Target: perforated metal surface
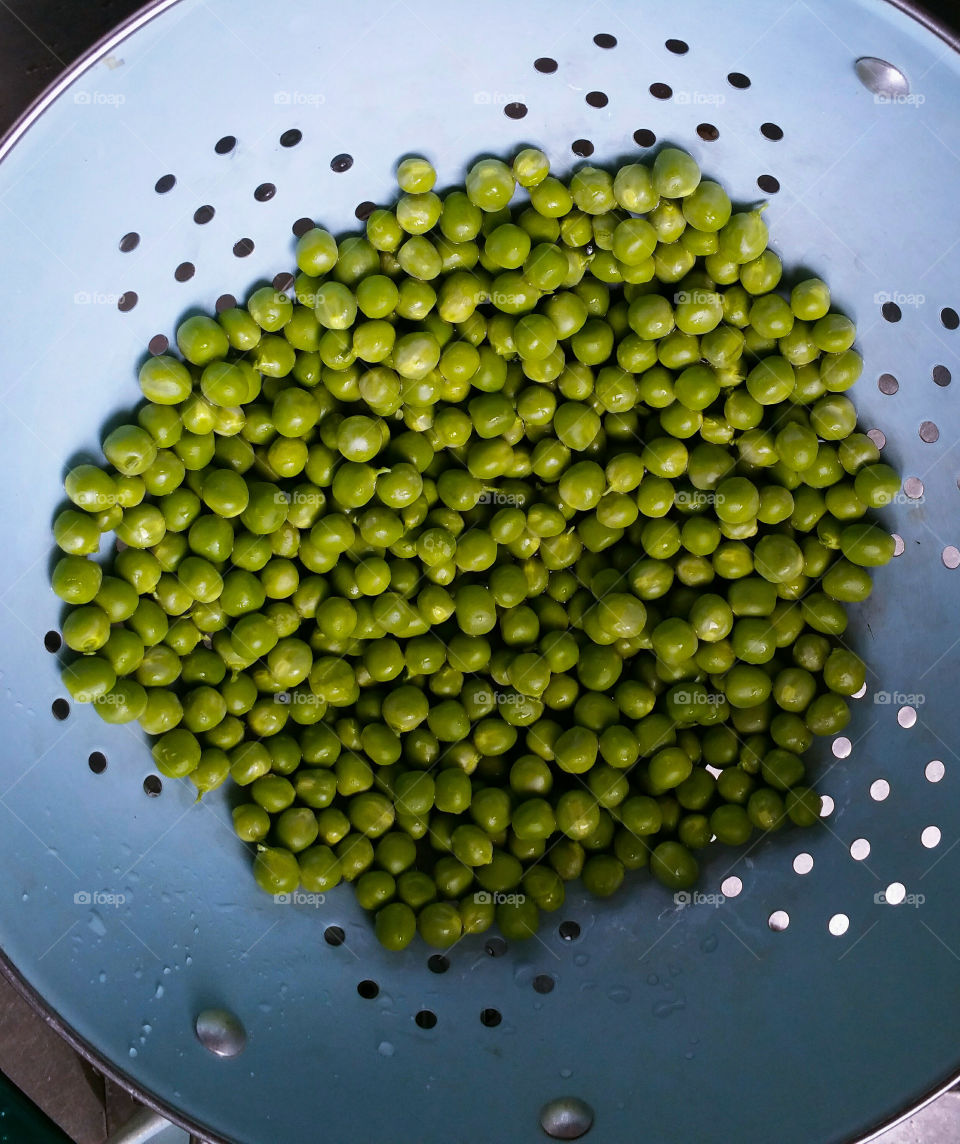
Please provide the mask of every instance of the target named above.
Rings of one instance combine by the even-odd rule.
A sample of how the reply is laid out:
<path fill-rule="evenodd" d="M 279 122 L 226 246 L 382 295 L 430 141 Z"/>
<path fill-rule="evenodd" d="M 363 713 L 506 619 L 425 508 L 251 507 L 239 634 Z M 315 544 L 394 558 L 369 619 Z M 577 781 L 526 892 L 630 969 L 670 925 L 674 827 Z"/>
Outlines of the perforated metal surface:
<path fill-rule="evenodd" d="M 369 3 L 361 7 L 294 0 L 271 12 L 252 0 L 179 0 L 114 45 L 55 98 L 0 162 L 5 370 L 0 386 L 8 456 L 4 509 L 9 544 L 0 578 L 4 757 L 0 795 L 0 935 L 9 960 L 82 1038 L 157 1098 L 221 1136 L 258 1144 L 325 1137 L 426 1143 L 538 1140 L 541 1107 L 560 1097 L 584 1100 L 595 1115 L 590 1141 L 650 1140 L 839 1141 L 863 1135 L 960 1072 L 956 1027 L 960 918 L 954 907 L 960 815 L 955 698 L 958 536 L 957 285 L 950 251 L 960 150 L 958 57 L 907 15 L 880 3 L 596 4 Z M 411 150 L 431 157 L 445 186 L 459 181 L 476 153 L 509 154 L 522 144 L 542 145 L 562 172 L 587 155 L 612 164 L 665 140 L 684 146 L 743 203 L 767 196 L 773 243 L 788 267 L 820 273 L 858 325 L 867 370 L 854 391 L 863 424 L 908 481 L 886 518 L 903 554 L 877 576 L 873 599 L 855 608 L 850 635 L 872 669 L 845 736 L 817 746 L 826 813 L 821 831 L 784 832 L 744 853 L 720 850 L 707 861 L 701 898 L 683 907 L 641 876 L 607 906 L 572 895 L 535 942 L 519 947 L 468 939 L 440 960 L 418 945 L 398 956 L 379 951 L 347 888 L 317 906 L 275 905 L 255 890 L 221 796 L 195 806 L 188 784 L 152 780 L 143 737 L 64 704 L 57 673 L 57 603 L 48 591 L 49 529 L 66 463 L 97 448 L 104 422 L 136 404 L 135 366 L 184 316 L 290 268 L 295 220 L 311 217 L 340 232 L 355 226 L 358 204 L 389 201 L 395 160 Z M 246 1030 L 246 1049 L 229 1059 L 207 1051 L 194 1034 L 198 1013 L 223 1008 Z M 909 95 L 877 100 L 853 70 L 862 55 L 892 62 L 908 78 Z"/>

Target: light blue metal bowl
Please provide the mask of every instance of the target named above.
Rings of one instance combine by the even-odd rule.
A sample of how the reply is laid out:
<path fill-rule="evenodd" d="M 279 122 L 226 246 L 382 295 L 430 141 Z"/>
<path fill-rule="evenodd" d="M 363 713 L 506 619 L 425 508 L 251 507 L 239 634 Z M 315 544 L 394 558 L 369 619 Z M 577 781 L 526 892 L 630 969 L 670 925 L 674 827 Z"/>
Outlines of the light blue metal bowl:
<path fill-rule="evenodd" d="M 566 4 L 288 0 L 163 0 L 105 41 L 46 95 L 0 148 L 5 556 L 0 574 L 3 765 L 0 774 L 0 937 L 11 971 L 109 1071 L 211 1137 L 253 1144 L 292 1144 L 317 1139 L 398 1144 L 518 1144 L 542 1139 L 541 1106 L 562 1097 L 587 1102 L 596 1144 L 704 1142 L 823 1144 L 864 1138 L 959 1074 L 960 760 L 957 755 L 958 406 L 949 377 L 958 370 L 957 277 L 956 189 L 960 175 L 960 67 L 955 49 L 906 11 L 877 0 Z M 580 162 L 571 144 L 610 163 L 641 153 L 633 133 L 684 146 L 744 204 L 768 196 L 772 241 L 788 267 L 822 274 L 858 327 L 867 370 L 854 391 L 864 427 L 880 431 L 885 457 L 912 481 L 885 518 L 902 540 L 902 555 L 877 575 L 873 599 L 853 610 L 852 638 L 872 670 L 845 737 L 817 744 L 819 784 L 828 797 L 822 830 L 783 832 L 744 853 L 721 849 L 707 860 L 701 899 L 684 906 L 643 877 L 607 905 L 574 894 L 534 941 L 492 958 L 480 938 L 457 945 L 445 974 L 430 971 L 424 946 L 385 954 L 346 889 L 317 905 L 276 905 L 255 888 L 221 796 L 194 803 L 190 785 L 168 781 L 153 799 L 143 789 L 152 764 L 144 737 L 78 708 L 57 720 L 58 660 L 44 645 L 61 616 L 48 584 L 51 524 L 68 460 L 98 450 L 104 423 L 137 404 L 136 369 L 155 335 L 170 338 L 179 319 L 292 267 L 292 224 L 305 216 L 347 232 L 359 203 L 390 201 L 397 158 L 414 151 L 435 161 L 442 187 L 458 182 L 477 153 L 511 154 L 521 143 L 541 145 L 561 172 Z M 194 1033 L 199 1012 L 222 1007 L 244 1026 L 247 1048 L 234 1058 L 211 1054 Z M 891 62 L 906 79 L 876 96 L 854 70 L 861 56 Z M 358 994 L 359 981 L 378 984 L 375 1000 Z M 324 941 L 329 926 L 345 931 L 342 945 Z M 761 175 L 779 181 L 776 194 L 757 188 Z M 102 774 L 87 765 L 94 751 L 107 758 Z M 550 993 L 533 988 L 539 974 L 554 979 Z M 901 320 L 885 320 L 881 303 L 895 304 Z"/>

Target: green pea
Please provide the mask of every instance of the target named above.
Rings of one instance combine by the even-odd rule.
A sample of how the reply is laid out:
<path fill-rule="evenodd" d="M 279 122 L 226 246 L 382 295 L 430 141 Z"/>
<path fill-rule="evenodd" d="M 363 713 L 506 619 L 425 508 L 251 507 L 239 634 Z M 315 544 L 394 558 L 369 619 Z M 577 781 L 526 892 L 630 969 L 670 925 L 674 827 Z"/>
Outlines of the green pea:
<path fill-rule="evenodd" d="M 664 841 L 654 848 L 650 854 L 649 863 L 651 872 L 655 878 L 669 889 L 678 891 L 688 889 L 694 885 L 699 874 L 699 867 L 696 860 L 687 848 L 680 843 L 672 841 Z"/>

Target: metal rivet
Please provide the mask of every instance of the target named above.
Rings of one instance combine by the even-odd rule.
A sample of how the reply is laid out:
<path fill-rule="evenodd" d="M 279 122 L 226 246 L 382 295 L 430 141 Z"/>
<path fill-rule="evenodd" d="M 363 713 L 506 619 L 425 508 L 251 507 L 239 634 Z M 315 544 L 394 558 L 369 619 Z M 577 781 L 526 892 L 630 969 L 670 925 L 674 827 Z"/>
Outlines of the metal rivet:
<path fill-rule="evenodd" d="M 769 915 L 768 922 L 769 928 L 775 932 L 781 932 L 787 929 L 790 921 L 789 916 L 786 911 L 776 910 Z"/>
<path fill-rule="evenodd" d="M 897 557 L 903 554 L 905 547 L 904 541 L 899 535 L 894 533 L 895 534 L 891 534 L 895 544 L 893 556 Z"/>
<path fill-rule="evenodd" d="M 880 374 L 878 381 L 878 387 L 881 393 L 888 395 L 896 394 L 899 388 L 899 383 L 896 377 L 888 373 Z"/>
<path fill-rule="evenodd" d="M 542 1107 L 540 1114 L 540 1124 L 547 1135 L 555 1139 L 571 1140 L 579 1138 L 586 1134 L 593 1125 L 594 1113 L 590 1106 L 584 1101 L 575 1097 L 561 1097 L 549 1102 Z"/>
<path fill-rule="evenodd" d="M 894 65 L 878 57 L 864 56 L 855 61 L 855 71 L 862 84 L 870 91 L 877 95 L 889 98 L 907 96 L 910 90 L 909 83 L 904 73 Z"/>
<path fill-rule="evenodd" d="M 911 499 L 918 499 L 922 497 L 924 492 L 924 486 L 922 481 L 916 477 L 908 477 L 903 483 L 903 488 L 905 495 Z"/>
<path fill-rule="evenodd" d="M 922 441 L 926 443 L 936 443 L 939 438 L 939 430 L 937 425 L 931 421 L 925 421 L 921 423 L 919 430 L 919 435 Z"/>
<path fill-rule="evenodd" d="M 955 569 L 960 566 L 960 550 L 955 546 L 950 545 L 944 548 L 942 554 L 942 561 L 945 567 L 949 569 Z"/>
<path fill-rule="evenodd" d="M 235 1015 L 225 1009 L 209 1009 L 199 1012 L 195 1022 L 196 1037 L 204 1047 L 217 1056 L 227 1058 L 236 1056 L 242 1052 L 246 1045 L 246 1033 L 242 1024 Z"/>
<path fill-rule="evenodd" d="M 796 873 L 803 876 L 812 870 L 814 863 L 814 859 L 809 853 L 801 852 L 794 857 L 793 868 Z"/>
<path fill-rule="evenodd" d="M 886 439 L 885 434 L 879 429 L 873 428 L 867 431 L 867 435 L 874 443 L 879 450 L 883 449 L 886 443 Z"/>

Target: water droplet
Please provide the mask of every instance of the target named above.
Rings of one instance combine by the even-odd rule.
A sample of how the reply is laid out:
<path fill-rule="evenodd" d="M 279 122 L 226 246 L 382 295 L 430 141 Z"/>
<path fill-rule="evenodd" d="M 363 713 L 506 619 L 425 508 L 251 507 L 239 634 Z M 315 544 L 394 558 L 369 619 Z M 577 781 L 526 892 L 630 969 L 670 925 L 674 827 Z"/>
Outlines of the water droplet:
<path fill-rule="evenodd" d="M 581 968 L 589 963 L 589 955 L 586 953 L 578 953 L 573 957 L 574 964 Z"/>
<path fill-rule="evenodd" d="M 100 914 L 95 910 L 91 910 L 88 924 L 90 929 L 98 936 L 103 936 L 107 933 L 107 928 Z"/>
<path fill-rule="evenodd" d="M 378 1046 L 378 1052 L 381 1056 L 388 1057 L 392 1057 L 395 1051 L 394 1046 L 391 1042 L 383 1041 Z"/>
<path fill-rule="evenodd" d="M 128 1054 L 131 1058 L 135 1058 L 138 1056 L 138 1052 L 137 1048 L 133 1045 L 131 1045 L 128 1050 Z"/>
<path fill-rule="evenodd" d="M 631 995 L 628 988 L 622 986 L 618 986 L 610 989 L 607 994 L 608 998 L 612 1001 L 621 1003 L 629 1000 Z"/>
<path fill-rule="evenodd" d="M 539 1001 L 533 1001 L 533 1008 L 537 1011 L 543 1010 L 543 1003 Z"/>
<path fill-rule="evenodd" d="M 139 968 L 134 971 L 134 976 L 136 980 L 142 979 L 143 973 L 142 969 Z"/>
<path fill-rule="evenodd" d="M 164 966 L 162 970 L 163 974 L 165 975 L 169 975 L 171 971 L 170 967 L 168 966 Z"/>
<path fill-rule="evenodd" d="M 559 1074 L 561 1078 L 566 1079 L 571 1078 L 573 1074 L 573 1070 L 565 1067 L 561 1069 Z"/>
<path fill-rule="evenodd" d="M 100 971 L 98 977 L 98 981 L 102 984 L 106 983 L 107 979 L 107 975 L 105 971 Z"/>
<path fill-rule="evenodd" d="M 659 1018 L 667 1018 L 675 1012 L 684 1008 L 686 1003 L 680 998 L 672 1000 L 664 1000 L 656 1003 L 652 1008 L 653 1015 Z"/>
<path fill-rule="evenodd" d="M 152 1031 L 152 1027 L 148 1022 L 144 1022 L 142 1026 L 142 1034 L 149 1035 Z"/>
<path fill-rule="evenodd" d="M 270 1004 L 262 1002 L 258 1006 L 259 1010 L 265 1014 L 268 1014 L 273 1010 Z"/>
<path fill-rule="evenodd" d="M 691 1051 L 687 1051 L 685 1054 L 685 1060 L 694 1060 L 695 1054 Z"/>
<path fill-rule="evenodd" d="M 653 986 L 659 985 L 660 980 L 658 975 L 652 973 L 647 976 L 647 984 Z"/>
<path fill-rule="evenodd" d="M 162 984 L 158 983 L 156 987 L 154 995 L 155 999 L 159 999 L 163 997 L 164 993 L 164 988 Z"/>
<path fill-rule="evenodd" d="M 718 946 L 718 938 L 714 933 L 705 937 L 702 941 L 700 947 L 703 952 L 710 953 L 716 950 Z"/>
<path fill-rule="evenodd" d="M 590 980 L 583 982 L 580 986 L 580 992 L 586 992 L 591 991 L 595 989 L 597 982 Z"/>
<path fill-rule="evenodd" d="M 29 901 L 29 895 L 27 892 L 23 892 L 21 896 L 21 900 L 25 903 Z"/>
<path fill-rule="evenodd" d="M 192 956 L 188 955 L 187 955 L 185 959 L 185 965 L 189 966 L 192 965 L 193 961 Z"/>
<path fill-rule="evenodd" d="M 678 976 L 682 971 L 679 965 L 674 964 L 674 965 L 669 966 L 669 971 L 671 976 Z"/>

